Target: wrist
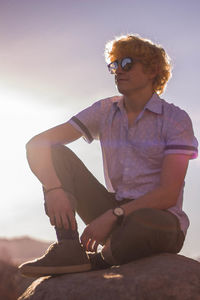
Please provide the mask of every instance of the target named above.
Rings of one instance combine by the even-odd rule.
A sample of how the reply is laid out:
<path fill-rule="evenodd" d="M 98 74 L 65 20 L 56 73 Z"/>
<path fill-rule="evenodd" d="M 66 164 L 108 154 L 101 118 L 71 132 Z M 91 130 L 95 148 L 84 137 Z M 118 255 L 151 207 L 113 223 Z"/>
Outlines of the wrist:
<path fill-rule="evenodd" d="M 60 186 L 56 186 L 51 188 L 45 188 L 43 185 L 43 190 L 45 195 L 50 192 L 52 191 L 61 189 L 64 190 L 63 186 L 62 185 L 58 185 Z"/>
<path fill-rule="evenodd" d="M 125 212 L 123 208 L 120 206 L 117 207 L 112 210 L 112 212 L 113 214 L 116 219 L 116 221 L 117 225 L 121 225 L 123 221 L 125 216 Z"/>
<path fill-rule="evenodd" d="M 113 223 L 116 223 L 117 222 L 117 218 L 113 213 L 113 209 L 109 209 L 107 212 L 109 219 L 113 221 Z"/>

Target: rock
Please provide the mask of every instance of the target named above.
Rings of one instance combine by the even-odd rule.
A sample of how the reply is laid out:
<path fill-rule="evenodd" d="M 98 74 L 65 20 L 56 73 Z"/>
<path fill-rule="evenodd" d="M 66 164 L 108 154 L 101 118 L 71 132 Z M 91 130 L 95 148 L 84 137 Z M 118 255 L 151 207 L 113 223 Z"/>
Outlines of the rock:
<path fill-rule="evenodd" d="M 200 263 L 192 259 L 180 255 L 172 254 L 162 254 L 155 256 L 145 258 L 117 267 L 113 267 L 109 269 L 82 273 L 70 274 L 54 277 L 42 277 L 35 281 L 31 285 L 18 300 L 81 300 L 158 300 L 200 300 Z"/>
<path fill-rule="evenodd" d="M 9 261 L 7 262 L 3 260 L 0 260 L 0 299 L 3 300 L 13 300 L 20 296 L 25 289 L 30 285 L 33 280 L 29 278 L 25 278 L 19 275 L 17 267 L 14 265 Z"/>

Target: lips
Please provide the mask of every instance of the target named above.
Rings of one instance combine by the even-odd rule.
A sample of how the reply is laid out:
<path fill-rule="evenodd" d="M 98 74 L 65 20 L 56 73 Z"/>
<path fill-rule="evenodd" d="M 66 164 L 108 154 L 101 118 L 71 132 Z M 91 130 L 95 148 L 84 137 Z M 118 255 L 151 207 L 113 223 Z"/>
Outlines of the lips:
<path fill-rule="evenodd" d="M 117 82 L 123 81 L 127 81 L 127 79 L 122 77 L 116 77 L 115 80 Z"/>
<path fill-rule="evenodd" d="M 121 78 L 116 78 L 115 81 L 117 84 L 124 83 L 122 82 L 127 82 L 127 79 Z"/>

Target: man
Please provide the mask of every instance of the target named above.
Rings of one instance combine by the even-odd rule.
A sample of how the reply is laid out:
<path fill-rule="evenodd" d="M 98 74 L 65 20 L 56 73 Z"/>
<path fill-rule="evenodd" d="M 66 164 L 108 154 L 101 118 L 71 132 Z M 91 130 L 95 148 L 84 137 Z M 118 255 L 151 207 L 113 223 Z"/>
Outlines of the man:
<path fill-rule="evenodd" d="M 129 262 L 129 261 L 163 252 L 178 253 L 182 247 L 189 223 L 187 216 L 182 210 L 184 180 L 189 160 L 197 156 L 197 141 L 194 135 L 191 122 L 186 112 L 162 99 L 157 95 L 163 92 L 171 73 L 171 68 L 168 57 L 164 49 L 150 41 L 134 35 L 127 35 L 116 39 L 106 45 L 105 55 L 108 62 L 108 70 L 114 75 L 117 88 L 122 96 L 112 97 L 98 101 L 75 116 L 67 122 L 38 135 L 27 143 L 27 156 L 31 169 L 41 182 L 43 186 L 46 211 L 50 219 L 51 224 L 55 226 L 58 242 L 49 247 L 45 255 L 37 260 L 20 265 L 20 270 L 23 275 L 30 276 L 37 276 L 87 271 L 91 269 L 98 269 Z M 97 181 L 75 154 L 64 145 L 77 139 L 83 136 L 89 143 L 96 139 L 100 140 L 102 149 L 105 177 L 107 189 Z M 87 225 L 79 241 L 75 216 L 76 211 Z M 101 252 L 97 252 L 97 248 L 100 243 L 103 247 Z"/>

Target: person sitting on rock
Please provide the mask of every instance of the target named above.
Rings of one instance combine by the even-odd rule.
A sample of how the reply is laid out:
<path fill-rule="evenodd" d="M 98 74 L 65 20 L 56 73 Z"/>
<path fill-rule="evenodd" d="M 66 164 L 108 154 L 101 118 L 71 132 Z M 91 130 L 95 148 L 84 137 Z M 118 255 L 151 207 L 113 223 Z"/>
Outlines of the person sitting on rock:
<path fill-rule="evenodd" d="M 162 47 L 137 35 L 127 35 L 116 38 L 106 44 L 105 55 L 110 73 L 114 75 L 115 83 L 120 95 L 100 100 L 77 114 L 65 123 L 50 129 L 32 138 L 27 144 L 27 157 L 31 169 L 43 185 L 46 212 L 49 217 L 51 225 L 55 226 L 58 241 L 52 244 L 43 256 L 33 261 L 24 263 L 19 268 L 22 275 L 35 277 L 99 269 L 122 264 L 145 257 L 165 252 L 172 253 L 178 253 L 182 248 L 189 223 L 188 216 L 182 211 L 184 180 L 188 166 L 189 160 L 197 157 L 197 149 L 198 143 L 194 135 L 191 121 L 187 113 L 178 107 L 160 98 L 171 75 L 171 66 L 169 57 Z M 106 187 L 99 183 L 83 163 L 66 145 L 80 138 L 81 136 L 90 144 L 93 140 L 99 140 L 101 144 Z M 80 238 L 77 230 L 76 212 L 86 225 Z M 102 245 L 101 251 L 97 251 L 98 245 Z"/>

